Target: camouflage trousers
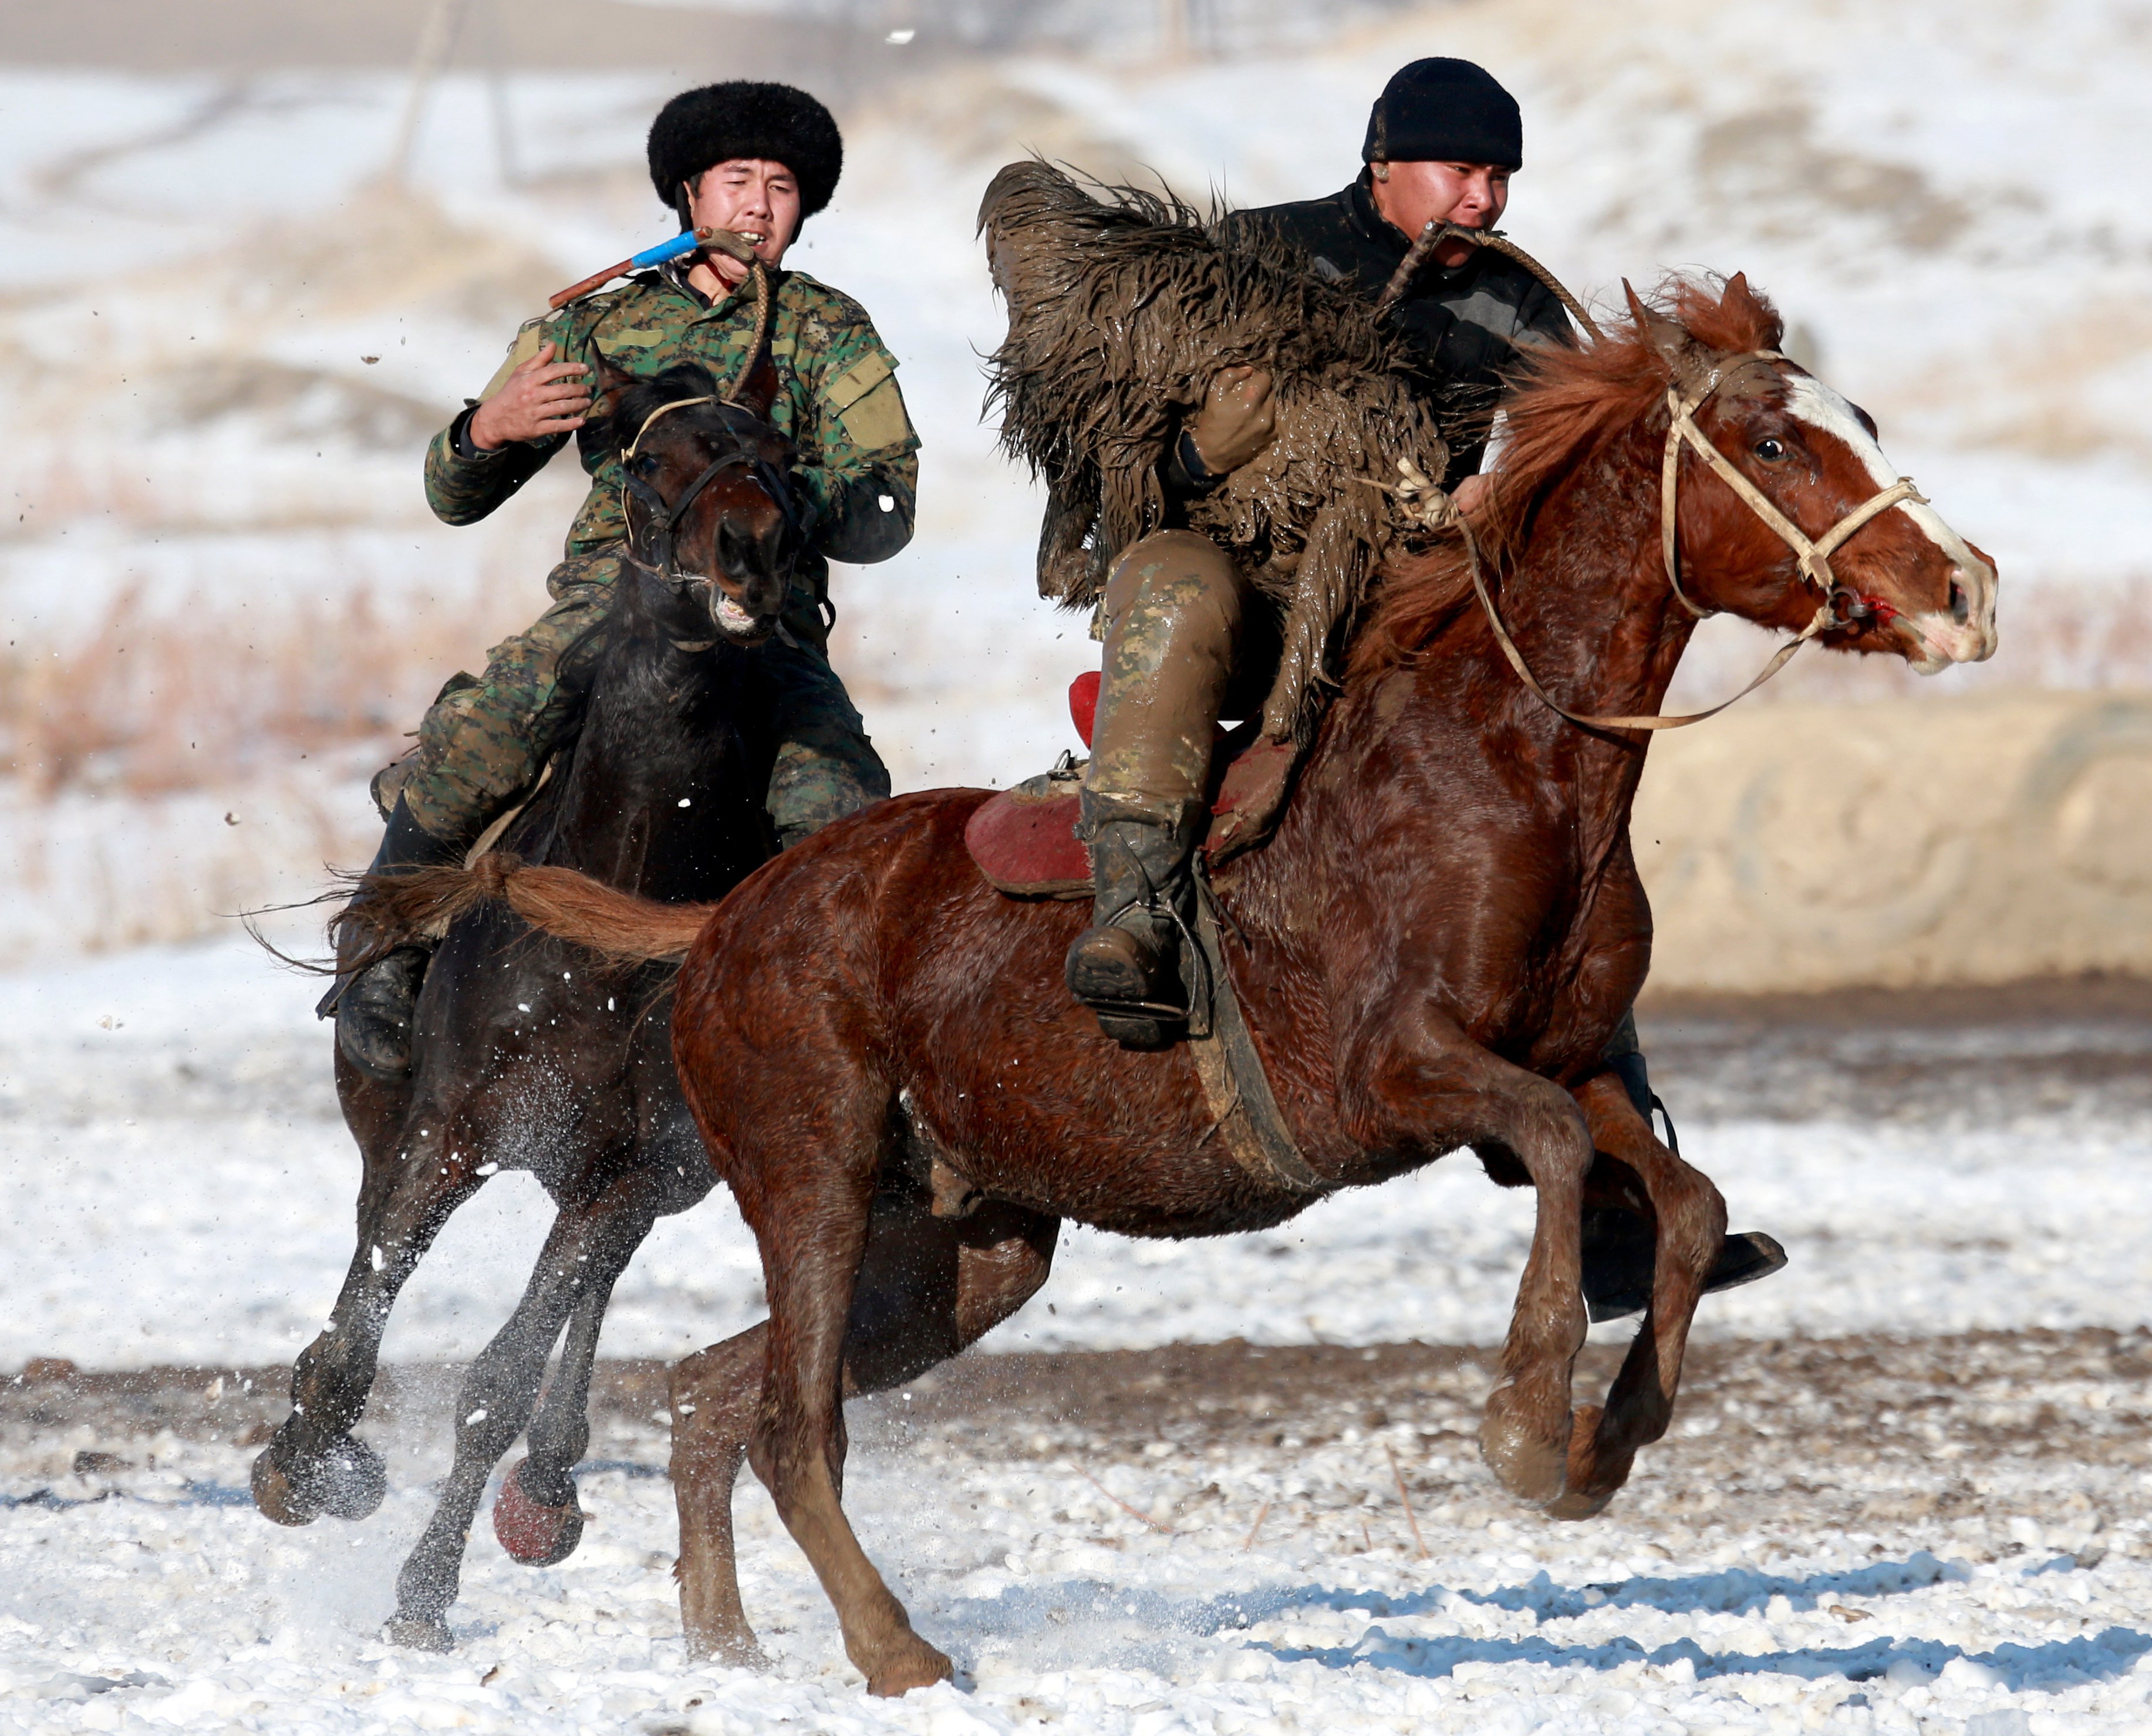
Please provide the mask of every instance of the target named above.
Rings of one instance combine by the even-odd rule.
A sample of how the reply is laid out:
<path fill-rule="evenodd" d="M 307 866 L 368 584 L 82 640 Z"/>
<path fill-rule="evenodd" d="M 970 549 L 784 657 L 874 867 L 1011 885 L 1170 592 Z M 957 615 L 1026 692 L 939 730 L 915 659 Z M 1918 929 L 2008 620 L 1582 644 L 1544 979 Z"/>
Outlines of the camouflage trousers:
<path fill-rule="evenodd" d="M 582 703 L 584 689 L 562 660 L 602 620 L 612 603 L 619 565 L 612 555 L 601 554 L 566 559 L 547 579 L 554 602 L 530 629 L 492 647 L 482 676 L 459 675 L 448 683 L 421 723 L 417 749 L 376 785 L 387 806 L 399 791 L 414 819 L 435 837 L 454 841 L 472 838 L 528 791 Z M 755 652 L 776 695 L 776 756 L 766 804 L 785 846 L 891 793 L 891 779 L 825 652 L 820 610 L 804 590 L 796 589 L 784 620 L 795 643 L 774 639 Z"/>

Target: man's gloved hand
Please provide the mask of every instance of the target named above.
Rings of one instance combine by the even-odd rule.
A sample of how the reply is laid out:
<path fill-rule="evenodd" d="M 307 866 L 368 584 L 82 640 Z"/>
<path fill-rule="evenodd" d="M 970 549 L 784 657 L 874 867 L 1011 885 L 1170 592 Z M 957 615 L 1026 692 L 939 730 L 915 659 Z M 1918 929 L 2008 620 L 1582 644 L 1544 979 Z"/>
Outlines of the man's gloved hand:
<path fill-rule="evenodd" d="M 1276 412 L 1272 376 L 1266 370 L 1243 365 L 1221 369 L 1210 382 L 1203 402 L 1186 429 L 1204 468 L 1211 476 L 1222 476 L 1249 462 L 1268 445 L 1275 433 Z"/>

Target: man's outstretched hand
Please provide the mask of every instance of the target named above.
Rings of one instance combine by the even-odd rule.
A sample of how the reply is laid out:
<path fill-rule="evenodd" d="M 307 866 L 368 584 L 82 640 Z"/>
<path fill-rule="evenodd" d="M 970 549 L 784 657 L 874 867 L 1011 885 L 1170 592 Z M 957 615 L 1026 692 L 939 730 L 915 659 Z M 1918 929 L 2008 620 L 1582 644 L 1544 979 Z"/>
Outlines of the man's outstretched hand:
<path fill-rule="evenodd" d="M 556 346 L 549 341 L 528 361 L 515 367 L 500 389 L 481 403 L 467 426 L 470 442 L 481 450 L 495 450 L 512 442 L 535 440 L 571 432 L 583 426 L 591 402 L 589 369 L 581 362 L 555 362 Z"/>
<path fill-rule="evenodd" d="M 1243 365 L 1222 369 L 1210 379 L 1203 402 L 1188 428 L 1199 457 L 1210 475 L 1221 476 L 1249 462 L 1269 443 L 1275 432 L 1276 413 L 1272 376 L 1266 371 Z"/>

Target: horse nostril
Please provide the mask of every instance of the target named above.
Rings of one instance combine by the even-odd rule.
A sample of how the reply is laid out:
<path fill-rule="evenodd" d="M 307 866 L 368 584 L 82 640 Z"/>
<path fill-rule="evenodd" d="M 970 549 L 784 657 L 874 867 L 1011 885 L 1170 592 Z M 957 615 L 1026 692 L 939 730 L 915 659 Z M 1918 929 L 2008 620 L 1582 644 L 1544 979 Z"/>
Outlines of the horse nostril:
<path fill-rule="evenodd" d="M 1952 616 L 1954 622 L 1962 625 L 1969 622 L 1971 612 L 1971 596 L 1966 586 L 1954 575 L 1951 583 L 1950 602 Z"/>

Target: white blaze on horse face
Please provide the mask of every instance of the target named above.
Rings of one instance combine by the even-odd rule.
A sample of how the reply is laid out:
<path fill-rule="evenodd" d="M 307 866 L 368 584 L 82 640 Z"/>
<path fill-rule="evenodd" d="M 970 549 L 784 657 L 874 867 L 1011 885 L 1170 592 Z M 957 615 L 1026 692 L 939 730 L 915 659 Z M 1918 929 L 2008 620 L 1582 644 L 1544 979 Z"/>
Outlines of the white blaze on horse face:
<path fill-rule="evenodd" d="M 1921 655 L 1908 659 L 1919 674 L 1934 674 L 1955 663 L 1982 660 L 1992 655 L 1997 646 L 1995 614 L 1997 578 L 1994 568 L 1977 554 L 1926 503 L 1907 500 L 1889 509 L 1908 515 L 1950 563 L 1953 607 L 1900 616 L 1918 642 Z M 1847 400 L 1822 382 L 1803 372 L 1784 373 L 1787 412 L 1795 418 L 1835 438 L 1863 463 L 1876 490 L 1889 488 L 1900 476 Z"/>

